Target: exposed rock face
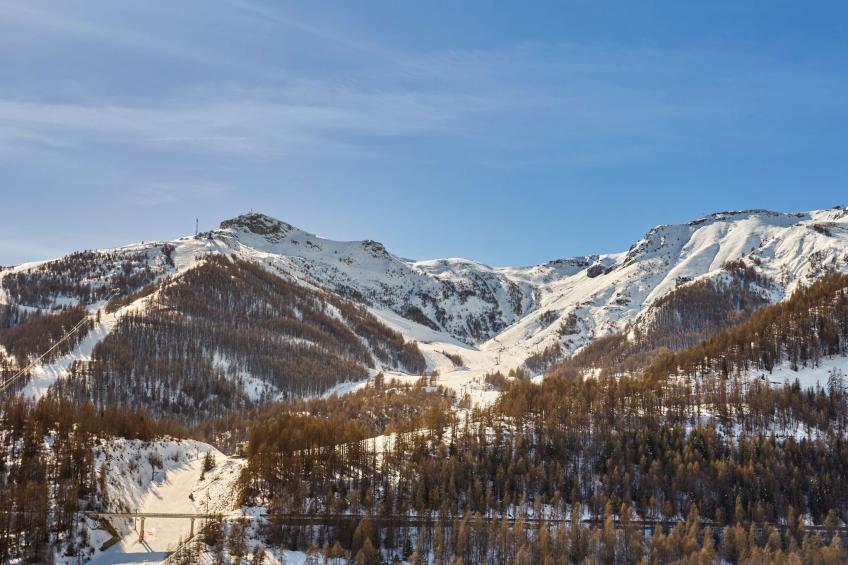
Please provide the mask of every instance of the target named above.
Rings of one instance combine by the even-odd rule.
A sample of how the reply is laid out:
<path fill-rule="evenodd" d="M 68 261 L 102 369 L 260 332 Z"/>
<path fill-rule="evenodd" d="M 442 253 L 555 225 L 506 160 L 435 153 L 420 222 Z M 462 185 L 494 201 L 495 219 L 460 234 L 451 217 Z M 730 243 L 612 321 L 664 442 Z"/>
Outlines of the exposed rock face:
<path fill-rule="evenodd" d="M 291 225 L 266 215 L 259 213 L 249 213 L 221 222 L 220 229 L 243 229 L 255 234 L 263 236 L 270 241 L 278 241 L 294 230 L 295 228 Z"/>

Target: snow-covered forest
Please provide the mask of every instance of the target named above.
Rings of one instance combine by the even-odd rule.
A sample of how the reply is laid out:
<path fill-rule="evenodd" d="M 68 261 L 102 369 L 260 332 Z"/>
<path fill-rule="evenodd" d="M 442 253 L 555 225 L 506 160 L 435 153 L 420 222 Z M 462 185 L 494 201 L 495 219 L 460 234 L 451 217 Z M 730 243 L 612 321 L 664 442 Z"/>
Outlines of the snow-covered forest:
<path fill-rule="evenodd" d="M 437 563 L 844 562 L 848 492 L 845 435 L 848 404 L 848 213 L 837 208 L 806 213 L 729 212 L 651 230 L 626 252 L 550 261 L 533 267 L 492 267 L 465 259 L 414 261 L 399 258 L 375 241 L 336 243 L 260 214 L 241 215 L 199 235 L 84 253 L 0 270 L 0 500 L 0 562 L 128 563 L 139 556 L 182 563 L 381 562 Z"/>

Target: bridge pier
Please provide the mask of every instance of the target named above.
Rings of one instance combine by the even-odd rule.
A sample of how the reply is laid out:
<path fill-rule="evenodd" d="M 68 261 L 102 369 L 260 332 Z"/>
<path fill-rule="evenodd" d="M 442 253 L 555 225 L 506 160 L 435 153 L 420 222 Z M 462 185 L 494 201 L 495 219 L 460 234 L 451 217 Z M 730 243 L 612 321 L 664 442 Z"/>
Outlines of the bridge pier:
<path fill-rule="evenodd" d="M 195 522 L 195 518 L 190 518 L 190 532 L 189 539 L 193 538 L 194 536 L 194 530 Z"/>
<path fill-rule="evenodd" d="M 145 518 L 141 516 L 140 521 L 140 527 L 139 542 L 143 542 L 144 540 L 144 532 Z"/>

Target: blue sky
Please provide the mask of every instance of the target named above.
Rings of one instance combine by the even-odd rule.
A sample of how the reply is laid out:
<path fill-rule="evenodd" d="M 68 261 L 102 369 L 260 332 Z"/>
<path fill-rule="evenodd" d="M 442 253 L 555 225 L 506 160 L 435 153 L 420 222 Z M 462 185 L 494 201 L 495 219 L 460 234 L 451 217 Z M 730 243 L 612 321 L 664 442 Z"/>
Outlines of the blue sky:
<path fill-rule="evenodd" d="M 802 210 L 847 204 L 848 58 L 848 10 L 842 2 L 468 2 L 185 0 L 179 2 L 73 0 L 0 2 L 0 265 L 55 256 L 71 251 L 191 233 L 197 216 L 203 229 L 253 208 L 333 239 L 378 239 L 399 255 L 420 258 L 466 256 L 493 264 L 530 264 L 559 257 L 624 249 L 654 224 L 685 221 L 716 210 L 751 208 Z"/>

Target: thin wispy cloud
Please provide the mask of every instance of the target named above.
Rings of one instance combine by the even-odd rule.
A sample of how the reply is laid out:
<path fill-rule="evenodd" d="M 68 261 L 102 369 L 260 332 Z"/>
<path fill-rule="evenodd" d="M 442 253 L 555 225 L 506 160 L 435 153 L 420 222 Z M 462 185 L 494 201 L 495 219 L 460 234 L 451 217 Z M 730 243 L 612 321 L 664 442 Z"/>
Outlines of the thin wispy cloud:
<path fill-rule="evenodd" d="M 577 133 L 591 135 L 630 131 L 657 123 L 702 119 L 731 118 L 754 108 L 764 110 L 763 99 L 752 100 L 743 94 L 777 84 L 792 89 L 778 98 L 793 96 L 797 73 L 760 65 L 758 73 L 748 65 L 724 69 L 721 74 L 702 81 L 709 98 L 688 97 L 686 89 L 658 88 L 649 80 L 655 74 L 685 77 L 698 62 L 696 55 L 664 57 L 658 52 L 641 53 L 641 74 L 632 74 L 632 55 L 620 57 L 607 51 L 572 53 L 569 48 L 552 48 L 546 65 L 541 65 L 535 80 L 555 79 L 563 83 L 542 93 L 515 80 L 526 76 L 532 61 L 543 61 L 541 45 L 530 51 L 526 46 L 512 51 L 436 54 L 429 60 L 411 57 L 408 67 L 415 70 L 415 81 L 397 85 L 391 81 L 394 66 L 343 83 L 331 78 L 294 81 L 284 88 L 271 92 L 237 90 L 175 100 L 157 100 L 141 106 L 97 105 L 0 100 L 0 136 L 8 142 L 36 142 L 60 146 L 97 141 L 121 143 L 185 145 L 186 149 L 241 153 L 285 151 L 295 146 L 329 144 L 341 134 L 366 136 L 402 136 L 433 135 L 484 138 L 489 134 L 474 136 L 479 120 L 507 115 L 559 121 Z M 765 102 L 777 95 L 769 89 Z M 807 76 L 805 84 L 817 77 Z"/>
<path fill-rule="evenodd" d="M 141 107 L 80 105 L 0 101 L 0 136 L 6 143 L 34 141 L 46 142 L 56 146 L 106 142 L 182 146 L 189 151 L 206 150 L 215 152 L 252 153 L 262 156 L 304 145 L 331 144 L 339 134 L 370 136 L 398 136 L 449 132 L 467 98 L 454 97 L 450 102 L 453 110 L 443 107 L 448 104 L 438 96 L 419 96 L 406 93 L 375 93 L 367 95 L 353 92 L 342 92 L 337 89 L 330 98 L 316 90 L 315 97 L 301 92 L 297 98 L 289 101 L 226 99 Z"/>
<path fill-rule="evenodd" d="M 231 7 L 240 13 L 248 15 L 258 22 L 266 24 L 271 23 L 282 27 L 283 32 L 297 31 L 307 34 L 321 41 L 326 41 L 340 46 L 346 49 L 351 49 L 365 55 L 376 56 L 382 59 L 394 59 L 394 54 L 389 50 L 381 48 L 375 43 L 362 40 L 336 30 L 311 24 L 286 13 L 275 5 L 267 6 L 248 0 L 218 0 L 225 5 Z"/>
<path fill-rule="evenodd" d="M 37 1 L 24 3 L 4 0 L 0 4 L 0 22 L 6 30 L 15 27 L 22 27 L 48 34 L 75 36 L 90 41 L 108 45 L 121 45 L 170 57 L 178 57 L 196 61 L 212 62 L 210 57 L 192 49 L 184 44 L 173 44 L 151 33 L 140 33 L 128 27 L 111 25 L 99 25 L 86 20 L 85 15 L 97 14 L 98 10 L 93 7 L 79 10 L 81 17 L 70 15 L 67 10 L 70 5 L 55 5 L 39 9 Z"/>
<path fill-rule="evenodd" d="M 635 37 L 628 21 L 581 21 L 577 13 L 591 8 L 571 5 L 558 34 L 524 34 L 508 28 L 462 27 L 447 13 L 443 28 L 417 14 L 403 21 L 404 6 L 333 8 L 251 0 L 189 0 L 179 3 L 33 0 L 27 3 L 0 1 L 0 186 L 37 195 L 72 190 L 93 192 L 117 208 L 128 203 L 174 208 L 181 191 L 199 201 L 228 203 L 247 193 L 258 202 L 274 202 L 271 193 L 304 203 L 310 194 L 358 189 L 415 198 L 414 190 L 451 191 L 465 185 L 482 194 L 491 187 L 566 186 L 580 194 L 594 194 L 585 188 L 617 178 L 628 186 L 657 184 L 657 171 L 673 171 L 674 183 L 736 171 L 746 159 L 754 176 L 776 171 L 775 161 L 787 167 L 799 153 L 807 156 L 805 171 L 818 171 L 835 150 L 827 142 L 848 120 L 841 94 L 848 86 L 839 51 L 821 49 L 816 58 L 788 57 L 764 48 L 751 33 L 727 39 L 726 26 L 694 43 L 684 31 L 672 32 L 665 42 Z M 533 12 L 515 7 L 517 20 L 533 18 Z M 577 29 L 594 24 L 594 34 Z"/>
<path fill-rule="evenodd" d="M 154 207 L 177 204 L 187 202 L 195 202 L 202 199 L 219 198 L 230 189 L 225 186 L 209 182 L 200 183 L 190 180 L 181 181 L 155 182 L 134 186 L 126 190 L 127 196 L 126 200 L 130 204 L 143 207 Z"/>

